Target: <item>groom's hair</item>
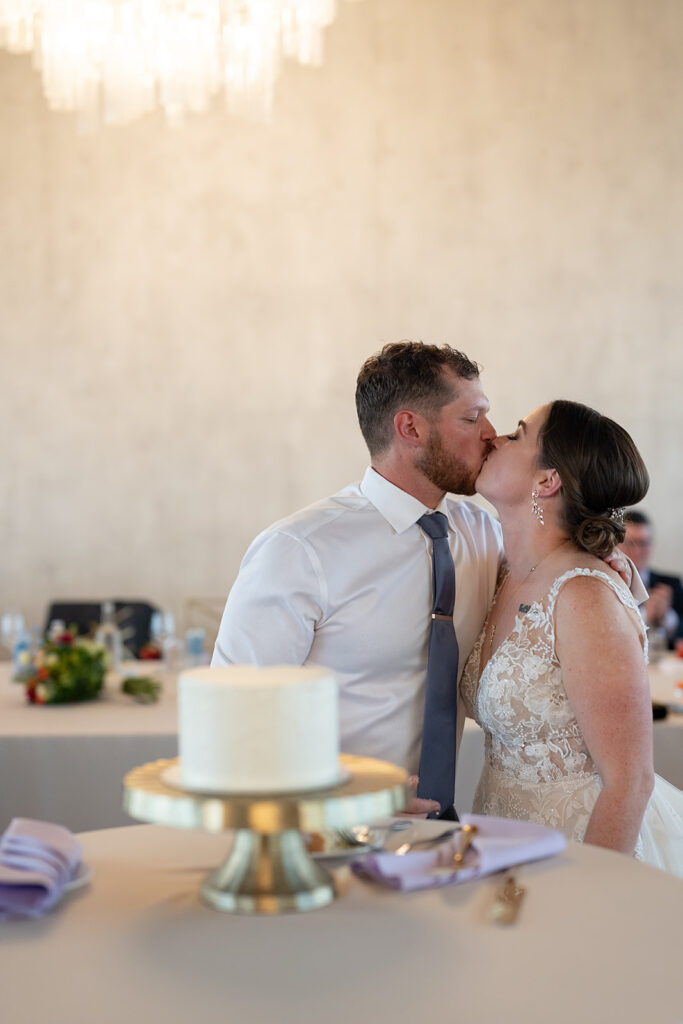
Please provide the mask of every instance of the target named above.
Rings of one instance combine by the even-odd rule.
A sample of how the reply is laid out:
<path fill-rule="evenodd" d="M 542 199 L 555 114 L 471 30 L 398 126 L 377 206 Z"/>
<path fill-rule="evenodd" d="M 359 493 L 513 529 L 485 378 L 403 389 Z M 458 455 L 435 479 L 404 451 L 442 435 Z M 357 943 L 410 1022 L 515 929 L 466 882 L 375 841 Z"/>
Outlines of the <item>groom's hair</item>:
<path fill-rule="evenodd" d="M 357 379 L 356 406 L 361 431 L 372 456 L 378 455 L 390 446 L 394 433 L 393 418 L 401 408 L 411 408 L 430 418 L 436 415 L 443 405 L 457 397 L 452 380 L 443 371 L 449 369 L 458 377 L 470 380 L 479 377 L 479 366 L 463 353 L 447 345 L 439 346 L 417 342 L 403 341 L 386 345 L 381 351 L 368 359 L 362 366 Z"/>

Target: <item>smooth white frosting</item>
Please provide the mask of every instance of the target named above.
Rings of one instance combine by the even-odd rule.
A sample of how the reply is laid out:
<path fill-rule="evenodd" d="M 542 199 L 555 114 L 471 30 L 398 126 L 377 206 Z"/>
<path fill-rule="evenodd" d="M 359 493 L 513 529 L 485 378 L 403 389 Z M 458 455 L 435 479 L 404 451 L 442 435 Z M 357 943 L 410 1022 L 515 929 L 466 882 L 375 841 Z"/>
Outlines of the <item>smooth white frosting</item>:
<path fill-rule="evenodd" d="M 283 666 L 259 668 L 252 665 L 193 669 L 181 674 L 179 680 L 179 749 L 182 785 L 188 788 L 210 792 L 241 793 L 270 793 L 293 792 L 335 785 L 339 778 L 339 731 L 337 682 L 331 670 L 309 666 Z"/>

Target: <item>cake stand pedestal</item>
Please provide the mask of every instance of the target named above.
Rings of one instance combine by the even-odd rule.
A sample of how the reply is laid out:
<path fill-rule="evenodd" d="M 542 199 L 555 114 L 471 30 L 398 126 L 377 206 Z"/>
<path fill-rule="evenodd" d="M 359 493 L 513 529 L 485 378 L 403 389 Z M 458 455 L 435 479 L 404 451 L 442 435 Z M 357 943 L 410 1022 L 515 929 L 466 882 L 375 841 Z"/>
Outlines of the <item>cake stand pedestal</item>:
<path fill-rule="evenodd" d="M 407 772 L 387 762 L 349 755 L 340 755 L 340 768 L 345 780 L 331 789 L 282 794 L 204 794 L 181 789 L 164 781 L 168 769 L 178 766 L 178 759 L 154 761 L 134 769 L 124 777 L 123 808 L 135 819 L 182 828 L 193 828 L 215 833 L 234 829 L 234 842 L 223 863 L 210 873 L 201 884 L 202 899 L 221 911 L 273 914 L 314 909 L 329 904 L 335 897 L 334 881 L 329 873 L 308 854 L 302 832 L 315 832 L 374 822 L 403 809 L 409 796 Z"/>

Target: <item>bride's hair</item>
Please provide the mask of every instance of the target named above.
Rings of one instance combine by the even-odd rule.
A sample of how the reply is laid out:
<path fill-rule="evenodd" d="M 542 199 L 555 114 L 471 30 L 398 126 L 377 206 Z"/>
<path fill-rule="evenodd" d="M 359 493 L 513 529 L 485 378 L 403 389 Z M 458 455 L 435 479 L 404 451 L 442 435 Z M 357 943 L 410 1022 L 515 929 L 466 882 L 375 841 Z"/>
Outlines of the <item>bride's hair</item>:
<path fill-rule="evenodd" d="M 539 432 L 538 455 L 540 467 L 557 469 L 562 483 L 564 525 L 573 540 L 579 547 L 600 558 L 605 557 L 624 539 L 623 507 L 637 504 L 645 495 L 649 486 L 649 476 L 642 458 L 629 434 L 615 422 L 587 406 L 567 400 L 557 400 L 551 403 L 546 421 Z"/>

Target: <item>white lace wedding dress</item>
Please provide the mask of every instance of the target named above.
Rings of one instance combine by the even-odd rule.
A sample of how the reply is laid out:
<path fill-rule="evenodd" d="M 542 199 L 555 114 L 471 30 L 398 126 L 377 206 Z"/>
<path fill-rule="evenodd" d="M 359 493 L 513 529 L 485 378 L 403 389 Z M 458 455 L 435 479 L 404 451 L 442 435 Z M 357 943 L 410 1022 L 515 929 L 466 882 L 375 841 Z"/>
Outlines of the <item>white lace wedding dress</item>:
<path fill-rule="evenodd" d="M 635 611 L 637 622 L 642 623 L 632 596 L 604 572 L 577 567 L 557 577 L 544 600 L 520 607 L 512 630 L 487 663 L 480 678 L 480 666 L 484 629 L 477 641 L 465 667 L 461 683 L 462 694 L 468 715 L 476 720 L 485 732 L 485 762 L 474 800 L 473 812 L 542 823 L 561 830 L 570 840 L 582 841 L 602 783 L 565 692 L 554 642 L 554 609 L 559 591 L 567 580 L 585 574 L 602 580 L 617 594 L 622 603 Z M 683 877 L 683 793 L 658 776 L 646 811 L 635 851 L 638 858 Z"/>

